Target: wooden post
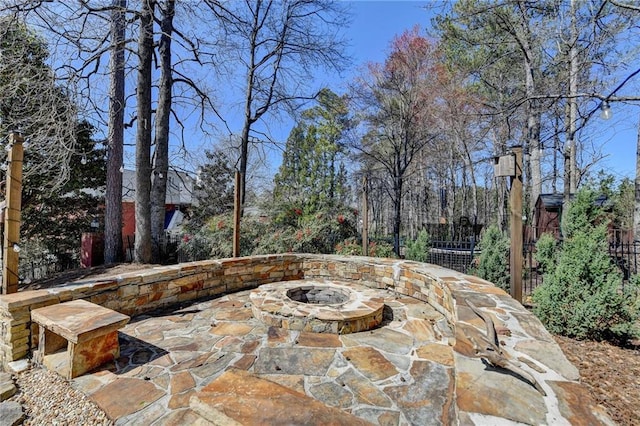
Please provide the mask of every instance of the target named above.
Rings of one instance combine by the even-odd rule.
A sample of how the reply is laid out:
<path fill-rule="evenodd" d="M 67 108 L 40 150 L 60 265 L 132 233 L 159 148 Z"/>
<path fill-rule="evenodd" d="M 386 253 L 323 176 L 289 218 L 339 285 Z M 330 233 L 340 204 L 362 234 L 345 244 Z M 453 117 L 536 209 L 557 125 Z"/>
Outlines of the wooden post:
<path fill-rule="evenodd" d="M 234 210 L 233 247 L 233 257 L 240 257 L 240 230 L 241 208 L 241 192 L 240 188 L 241 182 L 241 175 L 239 171 L 235 171 L 235 180 L 234 203 Z"/>
<path fill-rule="evenodd" d="M 368 256 L 368 248 L 369 244 L 368 231 L 368 184 L 366 175 L 363 179 L 363 197 L 362 201 L 363 205 L 362 212 L 362 253 L 364 256 Z"/>
<path fill-rule="evenodd" d="M 2 294 L 16 293 L 18 289 L 19 242 L 20 238 L 22 175 L 23 159 L 23 139 L 21 135 L 17 133 L 12 133 L 9 137 L 9 142 L 11 149 L 8 154 L 8 164 L 6 184 L 6 204 L 4 218 L 3 270 L 2 279 Z"/>
<path fill-rule="evenodd" d="M 522 304 L 522 278 L 523 256 L 523 231 L 522 212 L 523 192 L 522 169 L 522 147 L 517 146 L 512 148 L 513 153 L 515 156 L 515 175 L 510 178 L 511 182 L 510 197 L 510 265 L 510 292 L 512 297 Z"/>

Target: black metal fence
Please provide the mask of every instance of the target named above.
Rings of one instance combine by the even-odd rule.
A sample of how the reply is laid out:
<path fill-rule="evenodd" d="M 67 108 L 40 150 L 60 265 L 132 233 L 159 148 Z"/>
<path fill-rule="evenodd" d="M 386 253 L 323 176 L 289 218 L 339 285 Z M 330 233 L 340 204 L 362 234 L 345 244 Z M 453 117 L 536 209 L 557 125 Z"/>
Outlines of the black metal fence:
<path fill-rule="evenodd" d="M 640 242 L 635 242 L 619 243 L 611 242 L 609 245 L 609 253 L 612 258 L 623 274 L 623 279 L 626 281 L 633 275 L 638 273 L 640 261 Z"/>
<path fill-rule="evenodd" d="M 609 254 L 613 262 L 620 270 L 623 280 L 623 284 L 629 280 L 631 276 L 638 273 L 640 264 L 640 242 L 626 242 L 622 243 L 613 240 L 609 242 L 608 248 Z M 531 294 L 535 288 L 542 284 L 543 280 L 543 272 L 535 259 L 535 243 L 525 243 L 523 247 L 523 294 Z"/>
<path fill-rule="evenodd" d="M 165 234 L 160 244 L 159 262 L 162 264 L 175 264 L 194 260 L 189 258 L 188 254 L 181 250 L 180 244 L 185 237 L 184 235 L 172 234 Z M 134 257 L 134 252 L 135 240 L 133 236 L 128 236 L 124 242 L 125 248 L 125 260 L 129 262 L 133 261 Z"/>
<path fill-rule="evenodd" d="M 76 269 L 80 267 L 80 258 L 79 253 L 65 253 L 47 254 L 40 258 L 21 258 L 19 261 L 19 268 L 18 273 L 20 281 L 24 283 L 29 283 L 35 280 L 47 278 L 55 274 L 72 269 Z"/>
<path fill-rule="evenodd" d="M 428 262 L 464 273 L 468 273 L 473 263 L 474 258 L 477 254 L 476 249 L 476 243 L 473 238 L 471 241 L 432 241 L 432 245 L 429 251 Z"/>
<path fill-rule="evenodd" d="M 472 240 L 479 241 L 480 234 L 483 228 L 483 224 L 460 223 L 458 224 L 425 224 L 423 227 L 427 232 L 432 241 L 445 241 L 449 242 L 470 241 Z"/>
<path fill-rule="evenodd" d="M 456 241 L 452 240 L 438 240 L 432 241 L 432 247 L 429 253 L 428 262 L 464 273 L 470 273 L 476 257 L 480 254 L 480 248 L 473 237 L 471 240 Z M 610 238 L 608 248 L 612 261 L 619 268 L 623 278 L 623 285 L 633 275 L 638 274 L 640 267 L 640 242 L 629 242 L 628 239 Z M 523 294 L 530 295 L 543 281 L 543 272 L 535 257 L 535 242 L 524 242 L 523 247 Z M 610 237 L 618 233 L 610 233 Z"/>

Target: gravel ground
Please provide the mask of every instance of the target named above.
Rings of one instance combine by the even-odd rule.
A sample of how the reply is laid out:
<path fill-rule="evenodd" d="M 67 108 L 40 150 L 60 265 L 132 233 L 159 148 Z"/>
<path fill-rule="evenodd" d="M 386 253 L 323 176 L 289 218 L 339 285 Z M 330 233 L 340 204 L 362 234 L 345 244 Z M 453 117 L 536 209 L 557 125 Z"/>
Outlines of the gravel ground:
<path fill-rule="evenodd" d="M 69 382 L 57 374 L 41 368 L 32 368 L 14 376 L 18 391 L 10 400 L 20 403 L 23 407 L 26 417 L 24 425 L 57 425 L 61 426 L 72 425 L 113 425 L 102 410 L 82 393 L 77 391 L 70 386 Z"/>

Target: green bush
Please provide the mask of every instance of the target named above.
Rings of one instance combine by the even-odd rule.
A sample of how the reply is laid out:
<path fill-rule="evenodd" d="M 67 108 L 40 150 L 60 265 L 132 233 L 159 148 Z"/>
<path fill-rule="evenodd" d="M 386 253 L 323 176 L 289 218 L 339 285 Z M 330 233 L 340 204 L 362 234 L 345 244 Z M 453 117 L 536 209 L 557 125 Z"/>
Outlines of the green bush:
<path fill-rule="evenodd" d="M 272 221 L 248 215 L 242 219 L 240 237 L 240 256 L 250 255 L 293 252 L 302 253 L 333 253 L 337 244 L 357 235 L 355 224 L 358 212 L 345 207 L 320 211 L 313 214 L 305 214 L 302 210 L 293 208 Z M 231 214 L 223 214 L 209 218 L 205 225 L 197 229 L 181 243 L 180 249 L 194 259 L 232 257 L 233 225 Z"/>
<path fill-rule="evenodd" d="M 355 238 L 349 238 L 339 243 L 335 247 L 335 254 L 344 255 L 351 255 L 358 256 L 362 255 L 362 244 Z"/>
<path fill-rule="evenodd" d="M 182 253 L 189 261 L 204 260 L 212 257 L 213 246 L 210 239 L 200 233 L 194 234 L 184 235 L 181 240 L 179 245 L 179 249 Z M 226 256 L 219 256 L 222 257 L 229 257 L 228 255 Z"/>
<path fill-rule="evenodd" d="M 372 257 L 389 258 L 395 258 L 397 257 L 394 251 L 392 244 L 382 241 L 371 241 L 369 244 L 368 255 Z"/>
<path fill-rule="evenodd" d="M 579 339 L 612 340 L 624 340 L 638 333 L 636 327 L 638 318 L 636 280 L 632 281 L 623 291 L 621 273 L 613 263 L 608 253 L 606 224 L 594 225 L 601 216 L 601 212 L 594 206 L 595 194 L 587 189 L 580 191 L 568 208 L 565 218 L 566 237 L 558 254 L 554 265 L 550 262 L 551 268 L 544 274 L 543 283 L 533 294 L 534 312 L 547 328 L 551 332 Z"/>
<path fill-rule="evenodd" d="M 497 225 L 491 225 L 485 231 L 480 243 L 480 254 L 476 260 L 476 266 L 469 272 L 472 274 L 491 282 L 505 291 L 509 291 L 510 285 L 509 259 L 510 241 L 508 237 L 501 232 Z"/>
<path fill-rule="evenodd" d="M 430 238 L 426 230 L 422 229 L 419 233 L 416 239 L 412 241 L 407 242 L 407 246 L 405 254 L 405 258 L 409 260 L 414 260 L 420 262 L 427 262 L 429 258 L 429 252 L 431 245 Z"/>
<path fill-rule="evenodd" d="M 555 267 L 557 259 L 558 243 L 556 239 L 553 235 L 546 233 L 541 235 L 536 244 L 535 260 L 538 262 L 540 270 L 543 272 L 553 270 Z"/>

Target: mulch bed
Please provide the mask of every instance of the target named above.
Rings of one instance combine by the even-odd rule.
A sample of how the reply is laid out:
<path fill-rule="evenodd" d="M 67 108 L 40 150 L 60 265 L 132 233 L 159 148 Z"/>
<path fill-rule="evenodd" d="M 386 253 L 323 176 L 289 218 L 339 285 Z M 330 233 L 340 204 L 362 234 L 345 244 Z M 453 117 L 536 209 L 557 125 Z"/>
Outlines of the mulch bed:
<path fill-rule="evenodd" d="M 606 342 L 580 341 L 556 335 L 556 340 L 569 360 L 579 369 L 582 382 L 588 387 L 596 401 L 605 408 L 612 419 L 620 425 L 640 425 L 640 346 L 632 346 L 625 349 Z"/>

